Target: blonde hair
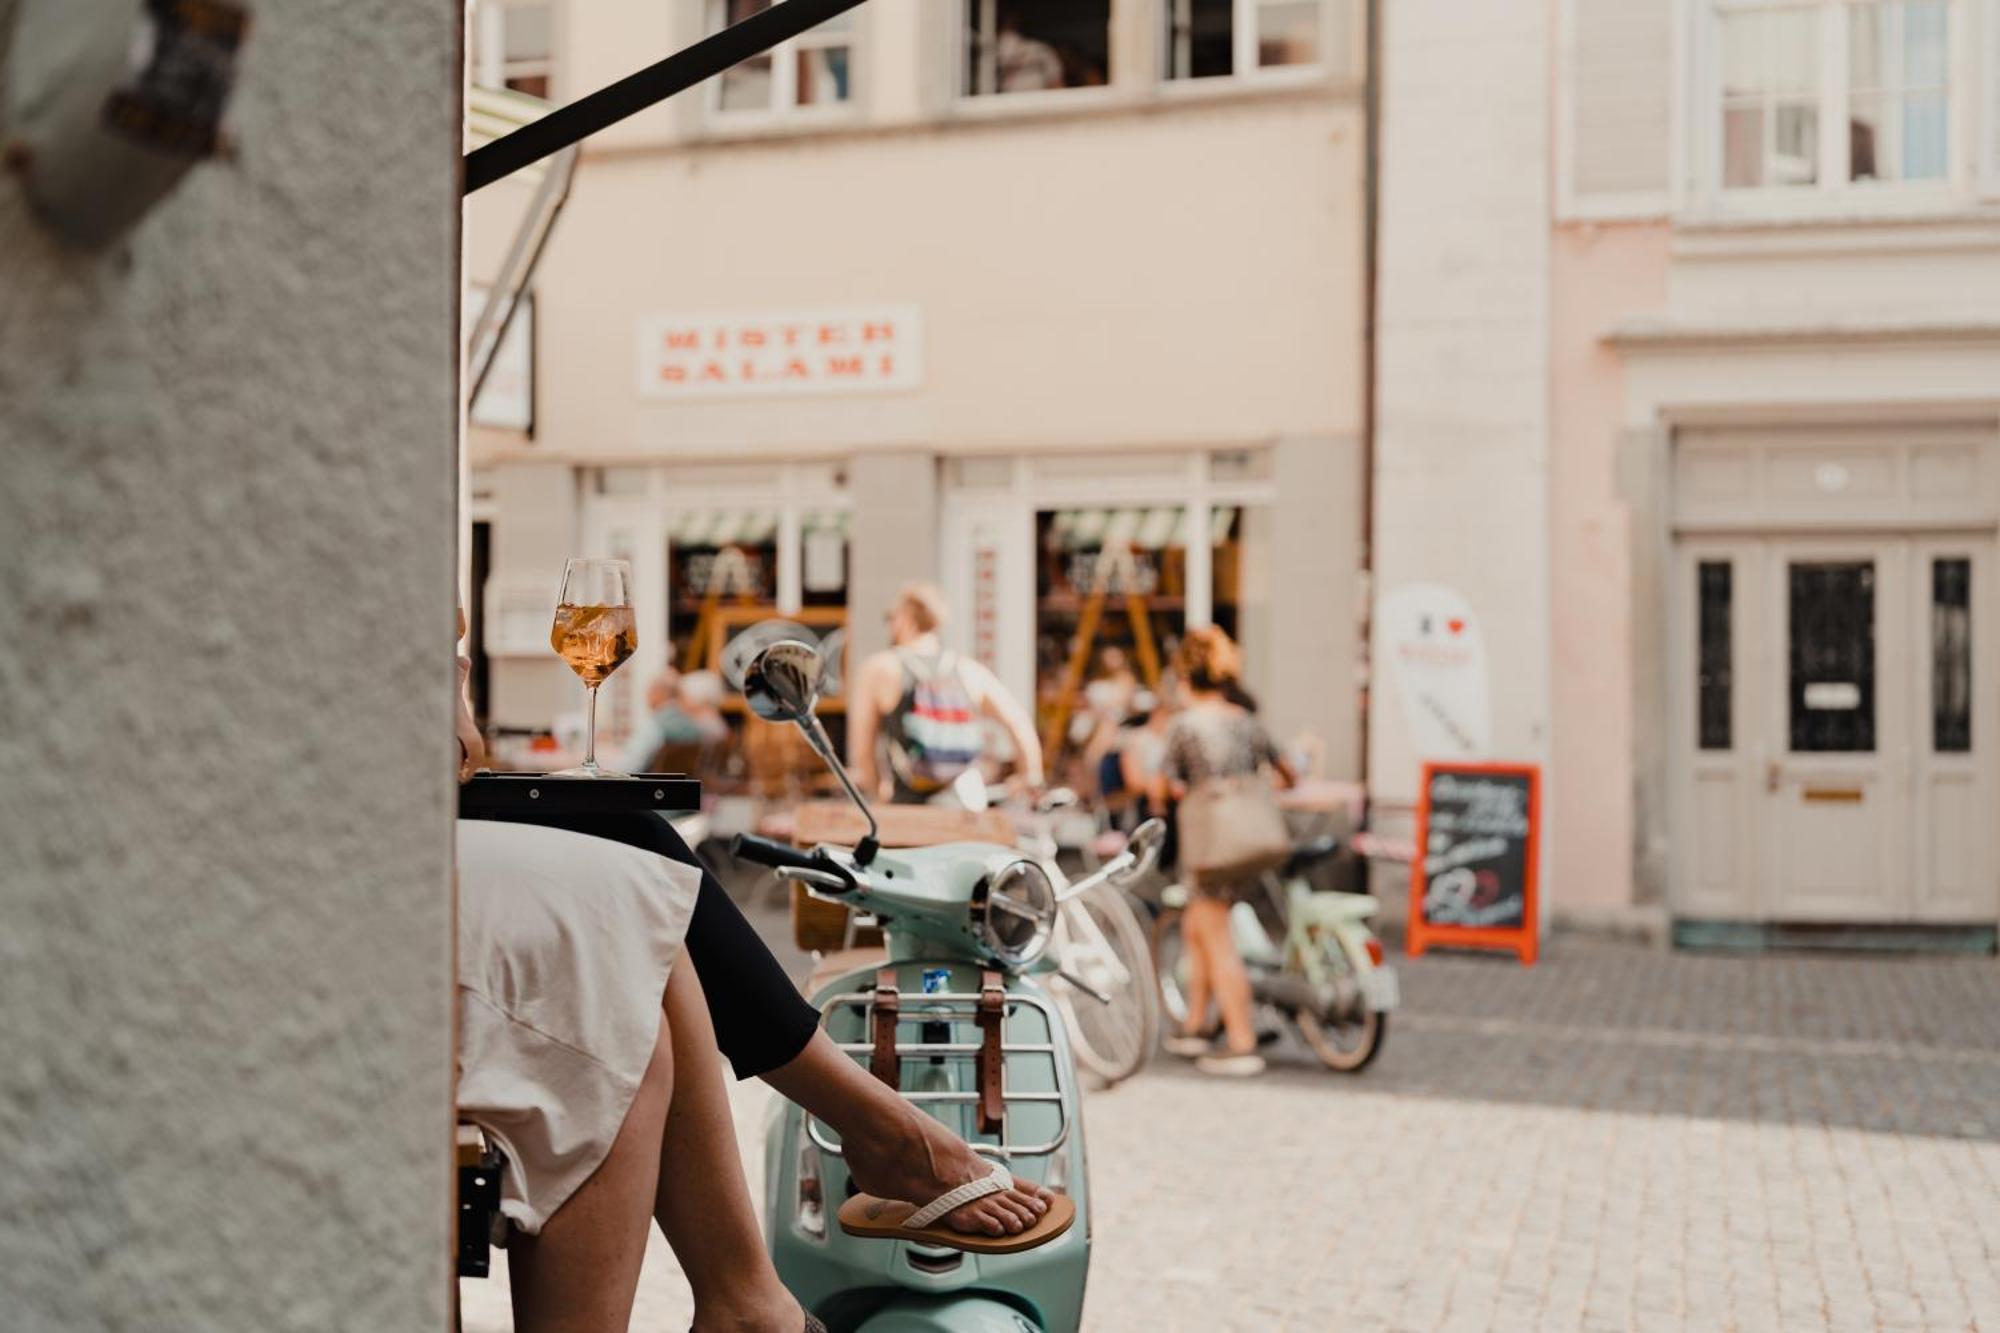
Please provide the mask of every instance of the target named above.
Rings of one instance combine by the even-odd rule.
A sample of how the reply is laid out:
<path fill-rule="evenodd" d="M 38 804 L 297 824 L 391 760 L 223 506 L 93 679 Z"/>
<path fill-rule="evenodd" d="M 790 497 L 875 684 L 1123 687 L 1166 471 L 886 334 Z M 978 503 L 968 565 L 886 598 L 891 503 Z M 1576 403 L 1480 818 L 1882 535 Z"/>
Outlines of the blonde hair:
<path fill-rule="evenodd" d="M 1210 625 L 1191 628 L 1186 632 L 1175 653 L 1174 659 L 1177 672 L 1192 688 L 1203 691 L 1220 690 L 1240 680 L 1242 665 L 1240 650 L 1227 633 L 1218 627 Z"/>
<path fill-rule="evenodd" d="M 894 607 L 906 613 L 917 632 L 921 634 L 934 632 L 941 628 L 947 618 L 947 606 L 943 594 L 934 584 L 922 580 L 906 584 L 898 594 Z"/>

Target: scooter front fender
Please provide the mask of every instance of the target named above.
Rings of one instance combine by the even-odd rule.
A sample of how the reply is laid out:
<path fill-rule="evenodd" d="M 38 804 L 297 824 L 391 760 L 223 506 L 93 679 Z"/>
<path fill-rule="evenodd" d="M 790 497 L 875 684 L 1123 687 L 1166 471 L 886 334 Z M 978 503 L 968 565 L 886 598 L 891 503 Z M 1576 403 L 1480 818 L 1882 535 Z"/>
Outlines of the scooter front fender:
<path fill-rule="evenodd" d="M 1016 1307 L 988 1297 L 967 1295 L 938 1297 L 900 1296 L 863 1322 L 856 1333 L 1044 1333 L 1043 1327 Z"/>

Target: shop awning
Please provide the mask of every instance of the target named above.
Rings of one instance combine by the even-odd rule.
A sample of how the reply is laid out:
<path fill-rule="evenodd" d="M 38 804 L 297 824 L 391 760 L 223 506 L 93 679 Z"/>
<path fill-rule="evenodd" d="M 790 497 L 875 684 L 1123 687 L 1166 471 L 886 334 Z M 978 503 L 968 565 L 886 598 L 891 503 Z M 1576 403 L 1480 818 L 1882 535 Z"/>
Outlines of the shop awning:
<path fill-rule="evenodd" d="M 1163 506 L 1157 507 L 1084 508 L 1055 511 L 1051 521 L 1051 531 L 1061 549 L 1074 550 L 1126 545 L 1138 550 L 1153 551 L 1188 544 L 1192 523 L 1188 506 Z M 1213 506 L 1210 512 L 1210 543 L 1220 545 L 1232 536 L 1239 511 L 1235 506 Z"/>

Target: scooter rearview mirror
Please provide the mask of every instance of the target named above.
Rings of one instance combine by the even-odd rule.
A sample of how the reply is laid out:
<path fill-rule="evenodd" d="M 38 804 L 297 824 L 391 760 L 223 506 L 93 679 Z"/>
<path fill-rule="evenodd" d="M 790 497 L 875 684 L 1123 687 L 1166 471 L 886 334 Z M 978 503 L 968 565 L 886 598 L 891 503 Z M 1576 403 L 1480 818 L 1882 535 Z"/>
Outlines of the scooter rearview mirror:
<path fill-rule="evenodd" d="M 763 720 L 775 722 L 799 722 L 813 716 L 818 699 L 818 689 L 823 663 L 816 649 L 800 641 L 786 639 L 770 644 L 757 653 L 744 674 L 743 690 L 746 702 L 754 714 Z"/>

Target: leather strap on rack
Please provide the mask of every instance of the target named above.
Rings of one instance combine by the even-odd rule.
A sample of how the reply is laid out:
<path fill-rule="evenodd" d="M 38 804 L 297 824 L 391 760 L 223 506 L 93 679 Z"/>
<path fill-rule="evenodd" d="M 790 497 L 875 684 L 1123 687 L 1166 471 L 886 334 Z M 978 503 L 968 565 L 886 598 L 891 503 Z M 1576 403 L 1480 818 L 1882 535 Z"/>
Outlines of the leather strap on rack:
<path fill-rule="evenodd" d="M 892 1089 L 900 1089 L 900 1063 L 897 1051 L 897 1034 L 900 1000 L 897 971 L 893 966 L 884 966 L 878 970 L 871 1013 L 873 1049 L 870 1064 L 871 1073 Z"/>
<path fill-rule="evenodd" d="M 1002 1046 L 1006 995 L 1001 974 L 995 969 L 984 969 L 981 976 L 981 988 L 977 1022 L 982 1034 L 977 1073 L 978 1101 L 978 1129 L 981 1134 L 997 1134 L 1002 1132 L 1004 1121 L 1004 1058 Z"/>

